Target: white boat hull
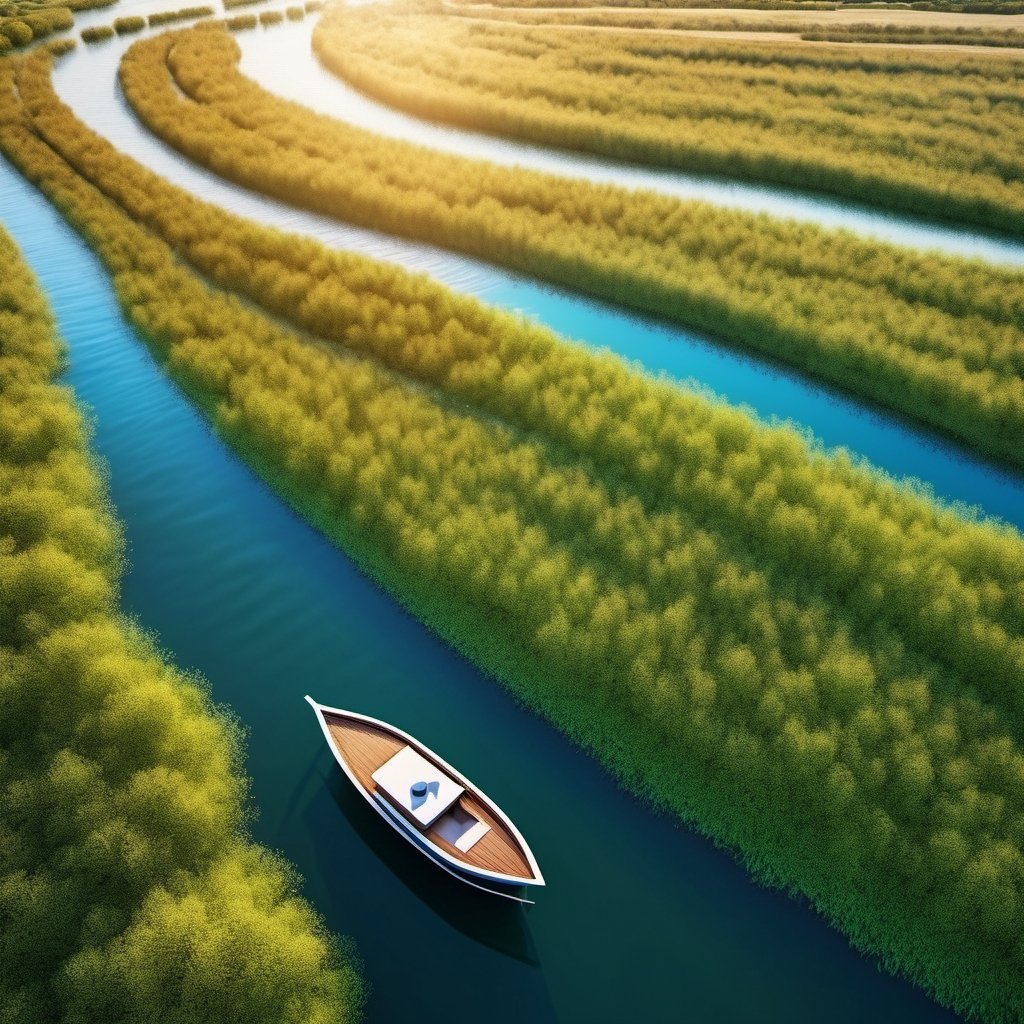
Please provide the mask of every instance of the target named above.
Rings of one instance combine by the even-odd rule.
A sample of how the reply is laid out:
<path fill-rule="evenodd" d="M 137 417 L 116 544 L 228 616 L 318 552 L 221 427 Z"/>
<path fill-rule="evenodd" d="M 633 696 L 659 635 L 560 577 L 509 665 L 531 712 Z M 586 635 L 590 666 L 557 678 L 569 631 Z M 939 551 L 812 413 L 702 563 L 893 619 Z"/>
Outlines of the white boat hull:
<path fill-rule="evenodd" d="M 493 895 L 530 905 L 535 902 L 520 894 L 530 889 L 544 886 L 544 881 L 531 850 L 508 817 L 476 787 L 449 764 L 413 737 L 394 727 L 371 717 L 321 705 L 307 695 L 305 699 L 313 708 L 335 760 L 364 799 L 393 829 L 440 868 L 467 885 Z M 527 879 L 473 866 L 460 861 L 436 845 L 378 793 L 371 792 L 360 780 L 342 755 L 335 742 L 325 715 L 338 716 L 380 729 L 429 755 L 448 775 L 486 802 L 489 810 L 515 838 L 529 863 L 533 878 Z"/>

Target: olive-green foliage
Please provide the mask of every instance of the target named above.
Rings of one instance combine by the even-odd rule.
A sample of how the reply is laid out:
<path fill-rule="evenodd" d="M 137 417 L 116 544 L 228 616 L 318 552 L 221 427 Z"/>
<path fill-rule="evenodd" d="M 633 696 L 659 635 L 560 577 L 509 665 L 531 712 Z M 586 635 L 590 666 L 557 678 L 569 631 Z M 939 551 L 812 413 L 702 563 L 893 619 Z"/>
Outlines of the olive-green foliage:
<path fill-rule="evenodd" d="M 65 37 L 45 44 L 48 51 L 55 57 L 61 56 L 74 50 L 77 46 L 77 40 Z"/>
<path fill-rule="evenodd" d="M 246 14 L 244 15 L 236 15 L 228 18 L 225 22 L 228 29 L 232 31 L 255 29 L 258 23 L 256 14 Z"/>
<path fill-rule="evenodd" d="M 850 42 L 913 44 L 945 44 L 1024 48 L 1024 31 L 1017 29 L 1005 29 L 957 27 L 949 28 L 894 25 L 853 24 L 848 26 L 819 28 L 801 31 L 801 38 L 808 40 Z"/>
<path fill-rule="evenodd" d="M 69 390 L 53 382 L 63 356 L 44 298 L 10 238 L 0 230 L 0 533 L 0 919 L 0 1019 L 11 1022 L 148 1020 L 186 1024 L 267 1021 L 316 1024 L 353 1018 L 360 988 L 352 968 L 335 963 L 335 954 L 311 911 L 294 894 L 295 880 L 286 866 L 244 838 L 243 790 L 235 730 L 213 707 L 205 691 L 166 662 L 146 636 L 117 612 L 121 538 L 87 447 L 87 431 Z"/>
<path fill-rule="evenodd" d="M 529 9 L 510 8 L 485 11 L 487 21 L 500 20 L 527 26 L 561 26 L 640 29 L 655 31 L 779 32 L 790 33 L 804 40 L 912 44 L 945 44 L 1014 47 L 1024 46 L 1024 30 L 965 26 L 943 27 L 927 25 L 883 24 L 866 23 L 860 24 L 811 23 L 807 21 L 765 20 L 761 21 L 725 15 L 675 16 L 639 12 L 635 9 L 601 10 L 576 9 L 536 11 Z M 443 8 L 444 13 L 472 19 L 481 17 L 479 6 L 471 5 Z"/>
<path fill-rule="evenodd" d="M 557 4 L 550 0 L 501 0 L 493 6 L 498 9 L 539 8 L 579 8 L 606 7 L 632 9 L 676 9 L 701 8 L 816 10 L 834 10 L 844 5 L 836 0 L 658 0 L 654 2 L 650 0 L 557 0 Z"/>
<path fill-rule="evenodd" d="M 801 891 L 856 941 L 960 1008 L 994 1021 L 1024 1014 L 1024 686 L 1024 538 L 1011 530 L 968 521 L 843 459 L 812 452 L 794 431 L 757 425 L 747 415 L 636 373 L 610 355 L 597 355 L 404 271 L 252 224 L 175 189 L 89 132 L 53 94 L 42 54 L 25 63 L 16 92 L 0 88 L 0 146 L 87 237 L 109 268 L 127 314 L 218 428 L 276 487 L 424 619 L 598 755 L 629 784 L 735 849 L 757 876 Z M 320 344 L 285 328 L 284 319 L 319 337 Z"/>
<path fill-rule="evenodd" d="M 289 21 L 302 21 L 305 17 L 306 11 L 300 6 L 289 6 L 285 12 Z"/>
<path fill-rule="evenodd" d="M 214 14 L 213 8 L 208 6 L 193 6 L 173 11 L 158 12 L 148 16 L 148 23 L 151 28 L 180 21 L 209 17 Z"/>
<path fill-rule="evenodd" d="M 266 26 L 282 23 L 284 19 L 284 15 L 282 11 L 276 10 L 274 11 L 265 11 L 260 13 L 259 18 L 260 24 Z"/>
<path fill-rule="evenodd" d="M 118 35 L 122 35 L 134 33 L 143 30 L 146 26 L 146 19 L 141 16 L 127 16 L 116 18 L 113 23 L 113 28 Z"/>
<path fill-rule="evenodd" d="M 1024 465 L 1024 381 L 1020 378 L 1024 345 L 1024 272 L 901 249 L 839 232 L 660 196 L 459 158 L 366 132 L 273 97 L 237 72 L 238 47 L 222 32 L 173 34 L 139 42 L 125 55 L 120 74 L 123 91 L 140 118 L 157 134 L 196 160 L 247 186 L 387 232 L 423 238 L 717 333 L 731 340 L 761 349 L 968 440 L 984 451 Z M 327 13 L 313 36 L 317 51 L 330 67 L 343 60 L 336 7 Z"/>
<path fill-rule="evenodd" d="M 267 2 L 267 0 L 223 0 L 223 6 L 225 10 L 229 10 L 244 6 L 250 6 L 261 3 Z"/>
<path fill-rule="evenodd" d="M 1020 0 L 915 0 L 909 4 L 901 0 L 878 0 L 869 4 L 851 3 L 846 0 L 557 0 L 557 4 L 549 0 L 499 0 L 493 5 L 497 8 L 584 8 L 595 7 L 669 9 L 703 8 L 814 10 L 835 10 L 846 6 L 857 7 L 862 6 L 904 8 L 926 11 L 948 11 L 952 12 L 1014 14 L 1024 13 L 1024 2 Z"/>
<path fill-rule="evenodd" d="M 927 216 L 967 221 L 1024 235 L 1024 151 L 1017 143 L 1024 134 L 1024 108 L 1014 100 L 1021 67 L 1015 60 L 954 54 L 812 48 L 793 43 L 710 40 L 679 36 L 502 26 L 439 15 L 398 15 L 377 5 L 331 14 L 336 43 L 330 46 L 327 26 L 321 30 L 320 53 L 331 47 L 338 69 L 358 87 L 402 107 L 483 130 L 631 160 L 819 190 Z"/>
<path fill-rule="evenodd" d="M 81 37 L 85 43 L 91 43 L 103 41 L 111 38 L 115 35 L 113 27 L 107 25 L 102 26 L 95 26 L 84 29 L 81 33 Z"/>
<path fill-rule="evenodd" d="M 0 54 L 21 47 L 59 31 L 65 31 L 73 27 L 73 11 L 107 6 L 116 0 L 4 0 L 0 5 Z"/>
<path fill-rule="evenodd" d="M 7 19 L 0 27 L 0 35 L 4 36 L 10 47 L 17 47 L 26 45 L 33 40 L 33 31 L 25 21 L 17 19 Z"/>

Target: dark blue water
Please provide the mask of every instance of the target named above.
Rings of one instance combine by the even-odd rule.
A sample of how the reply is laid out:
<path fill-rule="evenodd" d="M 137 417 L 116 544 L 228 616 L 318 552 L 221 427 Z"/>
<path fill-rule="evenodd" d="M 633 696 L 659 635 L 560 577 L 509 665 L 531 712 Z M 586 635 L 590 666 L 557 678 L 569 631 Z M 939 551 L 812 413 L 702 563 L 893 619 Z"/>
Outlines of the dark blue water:
<path fill-rule="evenodd" d="M 474 1020 L 503 1021 L 941 1021 L 951 1017 L 906 983 L 881 973 L 804 906 L 752 884 L 731 859 L 620 791 L 598 766 L 452 653 L 355 571 L 351 564 L 285 508 L 220 443 L 165 377 L 122 321 L 102 269 L 40 196 L 5 165 L 0 167 L 0 213 L 51 297 L 71 354 L 68 380 L 95 414 L 95 448 L 109 464 L 111 491 L 127 535 L 131 565 L 124 582 L 124 607 L 155 631 L 179 664 L 205 674 L 217 700 L 230 704 L 250 730 L 247 765 L 259 813 L 254 836 L 287 855 L 305 877 L 305 893 L 335 931 L 355 935 L 372 991 L 367 1015 L 378 1022 Z M 538 905 L 528 913 L 473 892 L 436 870 L 362 804 L 336 770 L 302 696 L 306 691 L 324 702 L 382 717 L 410 730 L 460 767 L 503 805 L 530 841 L 549 883 Z"/>

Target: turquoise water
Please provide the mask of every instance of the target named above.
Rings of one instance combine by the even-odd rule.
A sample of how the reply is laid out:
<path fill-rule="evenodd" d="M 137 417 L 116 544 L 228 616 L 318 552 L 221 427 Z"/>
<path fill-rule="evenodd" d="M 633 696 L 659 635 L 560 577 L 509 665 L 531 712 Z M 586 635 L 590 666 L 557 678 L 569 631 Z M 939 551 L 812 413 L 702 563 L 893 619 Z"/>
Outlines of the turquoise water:
<path fill-rule="evenodd" d="M 942 1021 L 951 1017 L 904 982 L 881 973 L 803 905 L 752 884 L 732 860 L 617 789 L 596 764 L 452 653 L 358 574 L 347 560 L 290 513 L 232 458 L 156 366 L 120 318 L 107 282 L 93 257 L 40 197 L 4 164 L 0 169 L 0 216 L 24 250 L 54 304 L 71 356 L 68 380 L 95 413 L 95 447 L 109 464 L 112 495 L 126 529 L 131 565 L 124 582 L 124 606 L 158 634 L 178 663 L 204 673 L 217 700 L 230 704 L 250 730 L 247 764 L 259 817 L 254 835 L 292 860 L 305 878 L 305 891 L 334 931 L 356 935 L 372 991 L 367 1013 L 372 1022 L 479 1020 L 477 1008 L 486 1004 L 488 1021 Z M 439 872 L 393 833 L 354 793 L 336 770 L 303 693 L 407 727 L 466 772 L 506 808 L 531 843 L 549 883 L 537 907 L 525 912 L 476 893 Z"/>

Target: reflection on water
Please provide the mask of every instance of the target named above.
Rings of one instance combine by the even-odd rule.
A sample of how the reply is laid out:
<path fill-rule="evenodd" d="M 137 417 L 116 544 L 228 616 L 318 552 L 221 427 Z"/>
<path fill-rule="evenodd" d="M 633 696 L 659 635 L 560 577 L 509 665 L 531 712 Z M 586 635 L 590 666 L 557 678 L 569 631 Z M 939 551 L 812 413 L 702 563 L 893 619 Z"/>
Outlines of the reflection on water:
<path fill-rule="evenodd" d="M 318 831 L 316 815 L 342 813 L 363 842 L 408 890 L 437 916 L 471 940 L 534 967 L 540 964 L 538 953 L 528 928 L 526 907 L 511 901 L 497 899 L 462 883 L 433 865 L 425 856 L 396 834 L 395 830 L 371 808 L 340 770 L 329 754 L 321 754 L 315 760 L 318 780 L 334 801 L 310 804 L 306 809 L 307 820 L 313 831 Z"/>

